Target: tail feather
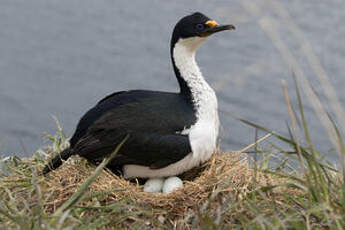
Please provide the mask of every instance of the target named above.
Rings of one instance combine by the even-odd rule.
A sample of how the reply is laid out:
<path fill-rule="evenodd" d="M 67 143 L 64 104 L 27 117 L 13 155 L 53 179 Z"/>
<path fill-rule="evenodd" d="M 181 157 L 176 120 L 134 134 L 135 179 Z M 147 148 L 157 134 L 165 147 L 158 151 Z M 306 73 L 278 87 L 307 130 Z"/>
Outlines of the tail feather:
<path fill-rule="evenodd" d="M 42 171 L 43 175 L 44 175 L 57 168 L 62 165 L 62 160 L 67 160 L 73 153 L 72 149 L 68 148 L 61 152 L 56 156 L 46 165 Z"/>

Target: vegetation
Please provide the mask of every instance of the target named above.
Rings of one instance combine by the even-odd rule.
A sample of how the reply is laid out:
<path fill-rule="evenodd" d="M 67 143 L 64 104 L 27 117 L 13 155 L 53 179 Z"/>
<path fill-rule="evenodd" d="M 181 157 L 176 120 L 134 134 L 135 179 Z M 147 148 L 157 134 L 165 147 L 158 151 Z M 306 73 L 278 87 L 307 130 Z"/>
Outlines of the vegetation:
<path fill-rule="evenodd" d="M 152 194 L 143 192 L 138 181 L 129 182 L 103 169 L 109 159 L 104 160 L 98 168 L 77 157 L 72 157 L 59 169 L 44 177 L 39 173 L 47 159 L 67 146 L 68 142 L 59 124 L 57 134 L 53 136 L 46 135 L 52 142 L 50 146 L 36 152 L 31 159 L 21 159 L 17 157 L 4 157 L 0 181 L 0 225 L 8 229 L 136 229 L 140 228 L 149 229 L 155 228 L 166 229 L 301 229 L 345 229 L 345 196 L 343 168 L 337 169 L 325 159 L 321 153 L 316 150 L 310 138 L 307 122 L 304 116 L 303 107 L 300 93 L 296 82 L 296 89 L 299 107 L 299 113 L 291 107 L 287 90 L 283 87 L 291 122 L 290 137 L 285 137 L 277 133 L 245 120 L 239 120 L 268 134 L 243 150 L 227 154 L 217 154 L 206 164 L 182 176 L 185 182 L 185 187 L 170 194 Z M 340 132 L 330 116 L 328 117 L 336 134 L 337 149 L 341 157 L 345 157 L 345 149 Z M 285 151 L 280 143 L 273 142 L 273 138 L 290 146 Z M 304 139 L 297 136 L 299 130 L 303 132 Z M 243 154 L 251 148 L 254 155 Z"/>

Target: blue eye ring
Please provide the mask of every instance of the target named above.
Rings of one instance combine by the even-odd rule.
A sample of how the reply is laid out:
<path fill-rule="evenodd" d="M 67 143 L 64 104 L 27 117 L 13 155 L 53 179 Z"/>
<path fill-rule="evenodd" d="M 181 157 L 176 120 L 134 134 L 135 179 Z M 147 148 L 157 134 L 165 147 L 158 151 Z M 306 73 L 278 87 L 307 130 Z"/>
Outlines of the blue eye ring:
<path fill-rule="evenodd" d="M 201 23 L 199 24 L 197 24 L 196 27 L 199 31 L 201 31 L 205 29 L 205 25 Z"/>

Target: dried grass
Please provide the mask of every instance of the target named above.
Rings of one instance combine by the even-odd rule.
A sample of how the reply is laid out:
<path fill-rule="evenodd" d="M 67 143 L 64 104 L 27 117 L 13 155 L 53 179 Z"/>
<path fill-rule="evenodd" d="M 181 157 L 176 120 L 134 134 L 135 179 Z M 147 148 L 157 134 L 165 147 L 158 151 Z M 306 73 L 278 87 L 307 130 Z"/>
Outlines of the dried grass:
<path fill-rule="evenodd" d="M 78 228 L 82 226 L 93 226 L 97 228 L 109 226 L 127 229 L 134 227 L 148 229 L 152 228 L 173 229 L 190 229 L 194 227 L 207 226 L 212 229 L 219 224 L 232 226 L 256 218 L 258 210 L 265 215 L 278 215 L 275 211 L 278 206 L 281 211 L 286 205 L 286 196 L 295 196 L 301 194 L 301 190 L 297 190 L 285 185 L 289 183 L 289 177 L 276 176 L 261 169 L 249 166 L 246 151 L 272 135 L 268 134 L 240 151 L 228 153 L 216 153 L 208 162 L 179 176 L 184 182 L 184 187 L 169 194 L 144 192 L 140 181 L 129 181 L 106 170 L 102 170 L 89 186 L 85 187 L 85 182 L 90 180 L 91 176 L 95 175 L 96 166 L 77 156 L 73 156 L 57 169 L 44 176 L 38 175 L 47 161 L 39 155 L 52 156 L 61 151 L 60 147 L 64 146 L 64 138 L 59 136 L 52 138 L 54 144 L 42 150 L 36 155 L 29 159 L 12 158 L 8 160 L 9 174 L 0 178 L 0 196 L 8 207 L 15 207 L 15 209 L 1 210 L 1 200 L 0 203 L 0 210 L 3 214 L 12 213 L 7 226 L 18 224 L 24 229 L 37 222 L 38 215 L 45 220 L 44 226 L 55 228 L 60 222 L 66 225 L 73 225 Z M 62 208 L 77 194 L 81 194 L 81 198 L 71 207 L 67 209 Z M 20 217 L 16 217 L 17 210 L 23 210 Z M 256 203 L 252 208 L 251 202 Z"/>
<path fill-rule="evenodd" d="M 185 218 L 191 210 L 195 212 L 199 212 L 202 205 L 209 200 L 211 196 L 217 189 L 217 195 L 229 197 L 234 201 L 240 200 L 249 192 L 254 190 L 258 184 L 261 186 L 267 186 L 281 183 L 282 179 L 275 178 L 264 173 L 257 172 L 254 182 L 254 170 L 248 167 L 248 162 L 242 153 L 231 153 L 229 154 L 215 154 L 207 163 L 184 174 L 180 177 L 184 180 L 184 187 L 169 194 L 155 193 L 150 193 L 144 192 L 138 181 L 132 182 L 125 180 L 121 177 L 115 175 L 108 170 L 104 170 L 90 186 L 88 192 L 93 193 L 116 190 L 103 196 L 102 202 L 107 204 L 119 202 L 125 200 L 129 200 L 140 207 L 151 207 L 155 215 L 164 215 L 168 214 L 170 218 L 177 219 Z M 41 188 L 51 195 L 50 199 L 45 204 L 47 213 L 52 213 L 74 194 L 80 186 L 95 170 L 95 166 L 88 163 L 83 159 L 74 157 L 57 170 L 51 172 L 40 184 Z"/>

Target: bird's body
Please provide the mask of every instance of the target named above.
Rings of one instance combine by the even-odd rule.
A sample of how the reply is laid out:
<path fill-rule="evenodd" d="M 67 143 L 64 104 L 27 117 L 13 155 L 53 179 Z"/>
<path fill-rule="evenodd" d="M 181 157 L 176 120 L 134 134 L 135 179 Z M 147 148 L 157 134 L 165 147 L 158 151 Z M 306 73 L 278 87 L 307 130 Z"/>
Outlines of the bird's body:
<path fill-rule="evenodd" d="M 196 166 L 210 158 L 216 147 L 219 125 L 217 99 L 214 91 L 204 79 L 196 63 L 195 56 L 196 51 L 208 35 L 220 31 L 233 28 L 233 26 L 221 26 L 200 13 L 195 13 L 184 18 L 176 25 L 171 42 L 171 56 L 174 69 L 180 88 L 180 93 L 173 93 L 154 91 L 136 90 L 117 92 L 106 97 L 82 117 L 70 142 L 70 147 L 61 153 L 50 162 L 42 172 L 46 173 L 62 164 L 61 159 L 67 159 L 70 155 L 77 154 L 94 163 L 98 163 L 108 156 L 125 137 L 129 135 L 126 142 L 107 167 L 114 171 L 122 171 L 125 178 L 143 178 L 166 177 L 180 174 Z"/>
<path fill-rule="evenodd" d="M 129 133 L 129 138 L 116 156 L 110 163 L 108 167 L 112 169 L 120 170 L 124 165 L 139 165 L 148 167 L 154 169 L 162 168 L 183 158 L 192 151 L 189 143 L 188 136 L 179 133 L 194 124 L 196 120 L 193 109 L 188 105 L 182 96 L 178 94 L 149 91 L 135 90 L 118 93 L 103 100 L 83 116 L 71 141 L 71 147 L 80 155 L 93 162 L 97 163 L 103 160 L 123 139 Z M 143 174 L 134 176 L 124 170 L 125 177 L 151 177 Z"/>

